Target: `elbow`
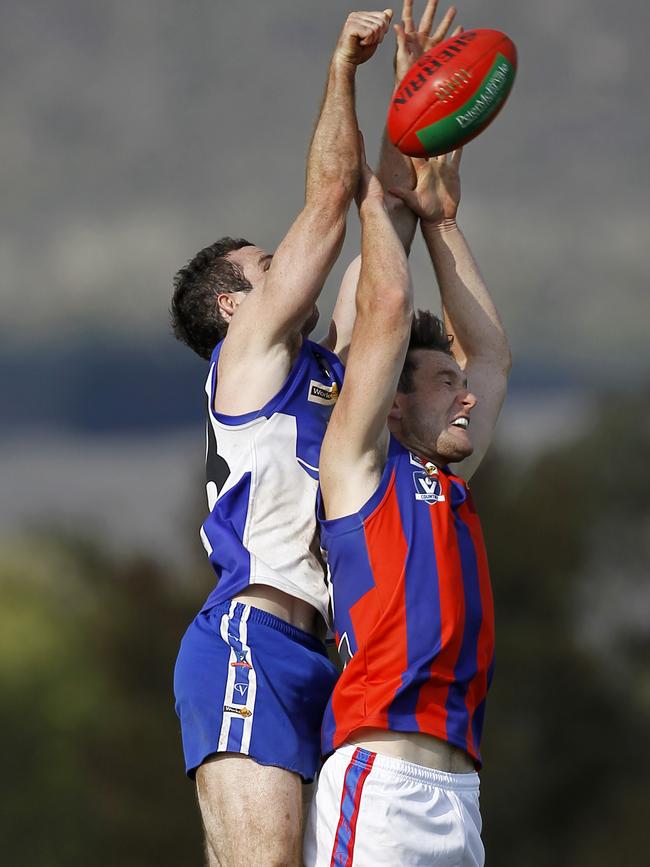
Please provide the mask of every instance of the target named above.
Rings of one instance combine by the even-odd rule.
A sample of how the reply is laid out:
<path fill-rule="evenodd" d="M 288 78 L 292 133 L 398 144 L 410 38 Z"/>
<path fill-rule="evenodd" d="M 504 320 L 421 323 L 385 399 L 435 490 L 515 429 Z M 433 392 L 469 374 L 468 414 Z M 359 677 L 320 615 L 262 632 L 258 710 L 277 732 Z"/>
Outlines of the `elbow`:
<path fill-rule="evenodd" d="M 507 382 L 510 376 L 512 368 L 512 356 L 509 348 L 507 345 L 504 350 L 494 355 L 490 362 L 490 366 L 500 378 Z"/>
<path fill-rule="evenodd" d="M 311 227 L 312 231 L 320 238 L 337 238 L 337 256 L 345 236 L 348 211 L 352 198 L 340 185 L 334 184 L 329 193 L 324 189 L 307 197 L 303 213 Z"/>
<path fill-rule="evenodd" d="M 400 291 L 396 286 L 391 286 L 390 290 L 387 294 L 387 307 L 392 318 L 406 322 L 410 325 L 413 317 L 413 300 L 409 282 L 405 281 L 404 289 Z"/>
<path fill-rule="evenodd" d="M 357 314 L 378 319 L 387 324 L 397 326 L 406 324 L 410 327 L 413 315 L 413 306 L 411 294 L 408 288 L 408 283 L 401 285 L 399 280 L 378 283 L 368 287 L 366 292 L 361 286 L 357 294 Z"/>
<path fill-rule="evenodd" d="M 502 379 L 507 381 L 510 375 L 513 361 L 511 352 L 508 343 L 504 340 L 503 344 L 496 346 L 487 347 L 483 346 L 479 351 L 472 351 L 463 347 L 463 354 L 465 358 L 465 365 L 478 365 L 490 371 L 495 375 Z"/>
<path fill-rule="evenodd" d="M 499 360 L 502 372 L 506 379 L 509 378 L 512 368 L 513 362 L 512 353 L 510 347 L 506 341 L 504 346 L 499 355 Z"/>

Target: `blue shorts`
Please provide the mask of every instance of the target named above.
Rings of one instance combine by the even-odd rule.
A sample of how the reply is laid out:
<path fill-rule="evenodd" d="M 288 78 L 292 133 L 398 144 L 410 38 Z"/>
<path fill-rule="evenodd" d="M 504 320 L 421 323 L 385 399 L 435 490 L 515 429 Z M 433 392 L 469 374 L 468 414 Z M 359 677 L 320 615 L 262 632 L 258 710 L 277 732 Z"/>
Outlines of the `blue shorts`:
<path fill-rule="evenodd" d="M 298 773 L 306 781 L 312 781 L 320 764 L 320 730 L 323 714 L 338 674 L 319 640 L 271 614 L 239 602 L 226 601 L 197 616 L 183 637 L 174 673 L 176 711 L 180 719 L 187 775 L 193 777 L 197 767 L 209 756 L 219 752 L 229 752 L 248 755 L 260 764 L 277 766 Z"/>

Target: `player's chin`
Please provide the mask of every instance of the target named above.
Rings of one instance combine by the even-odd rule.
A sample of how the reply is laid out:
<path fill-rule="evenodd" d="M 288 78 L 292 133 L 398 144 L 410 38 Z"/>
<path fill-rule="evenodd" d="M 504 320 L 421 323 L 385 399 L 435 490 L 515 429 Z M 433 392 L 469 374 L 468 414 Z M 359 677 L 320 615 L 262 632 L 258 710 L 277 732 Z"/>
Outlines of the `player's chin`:
<path fill-rule="evenodd" d="M 446 457 L 448 463 L 459 463 L 469 457 L 473 452 L 473 448 L 471 446 L 465 449 L 457 449 L 449 453 Z"/>
<path fill-rule="evenodd" d="M 445 442 L 444 455 L 448 462 L 458 462 L 468 457 L 473 453 L 474 448 L 468 433 L 464 430 L 453 427 L 449 429 L 448 434 L 445 438 Z"/>

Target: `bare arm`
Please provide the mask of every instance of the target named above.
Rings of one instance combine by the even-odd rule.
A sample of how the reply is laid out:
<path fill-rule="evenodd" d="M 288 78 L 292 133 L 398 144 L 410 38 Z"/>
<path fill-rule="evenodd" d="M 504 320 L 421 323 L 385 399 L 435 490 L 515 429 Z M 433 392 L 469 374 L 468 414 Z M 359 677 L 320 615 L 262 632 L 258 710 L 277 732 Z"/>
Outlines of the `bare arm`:
<path fill-rule="evenodd" d="M 451 155 L 414 161 L 419 180 L 414 191 L 396 191 L 420 216 L 423 236 L 432 260 L 439 286 L 446 326 L 455 339 L 452 348 L 457 360 L 466 373 L 470 389 L 479 400 L 472 414 L 471 431 L 474 453 L 457 466 L 458 473 L 468 480 L 477 468 L 488 449 L 505 395 L 511 363 L 511 356 L 506 334 L 494 303 L 464 236 L 456 222 L 456 215 L 460 198 L 459 170 L 461 150 Z"/>
<path fill-rule="evenodd" d="M 468 480 L 479 466 L 490 444 L 506 392 L 511 363 L 511 356 L 506 334 L 494 303 L 463 234 L 455 222 L 448 224 L 422 224 L 422 231 L 435 268 L 440 288 L 445 318 L 460 352 L 455 353 L 466 373 L 470 387 L 478 401 L 472 416 L 471 427 L 474 450 L 471 456 L 457 466 L 457 471 Z"/>
<path fill-rule="evenodd" d="M 397 42 L 394 64 L 395 74 L 395 87 L 397 88 L 413 63 L 424 53 L 445 39 L 456 14 L 455 6 L 450 7 L 433 33 L 431 32 L 439 0 L 428 0 L 417 28 L 413 19 L 413 0 L 403 0 L 402 21 L 394 26 Z M 381 145 L 378 176 L 385 190 L 396 187 L 412 190 L 417 182 L 411 159 L 405 156 L 390 142 L 385 129 Z M 400 199 L 388 194 L 386 198 L 392 221 L 403 244 L 408 253 L 411 247 L 417 224 L 417 215 Z"/>
<path fill-rule="evenodd" d="M 387 11 L 352 13 L 346 21 L 330 64 L 325 95 L 311 144 L 307 164 L 305 206 L 277 250 L 263 282 L 249 294 L 233 315 L 219 361 L 219 404 L 222 412 L 239 413 L 258 407 L 276 393 L 285 379 L 300 341 L 300 332 L 309 316 L 343 242 L 347 211 L 357 185 L 359 166 L 359 144 L 354 98 L 354 81 L 357 66 L 370 58 L 385 35 L 392 13 Z M 241 383 L 243 376 L 253 386 L 242 395 Z"/>
<path fill-rule="evenodd" d="M 413 0 L 403 0 L 402 23 L 394 26 L 397 41 L 394 62 L 396 88 L 412 64 L 425 52 L 446 38 L 456 12 L 453 6 L 448 10 L 435 31 L 431 32 L 439 0 L 428 0 L 417 28 L 413 19 Z M 362 260 L 358 256 L 349 266 L 342 280 L 329 331 L 324 344 L 337 353 L 345 364 L 355 319 L 355 295 Z M 380 152 L 378 176 L 385 190 L 394 187 L 414 189 L 416 181 L 416 175 L 410 158 L 403 155 L 393 146 L 384 130 Z M 408 254 L 410 250 L 417 224 L 417 215 L 398 198 L 386 193 L 385 201 L 394 226 Z"/>
<path fill-rule="evenodd" d="M 331 518 L 357 511 L 376 489 L 386 460 L 388 437 L 386 424 L 407 350 L 412 316 L 412 289 L 405 251 L 392 225 L 379 181 L 366 166 L 360 183 L 359 206 L 362 234 L 362 264 L 356 298 L 357 313 L 343 388 L 331 418 L 321 451 L 320 482 L 327 517 Z"/>
<path fill-rule="evenodd" d="M 346 364 L 356 315 L 356 295 L 361 267 L 361 254 L 350 263 L 345 272 L 340 285 L 336 303 L 333 312 L 328 334 L 322 344 L 336 353 L 344 364 Z"/>

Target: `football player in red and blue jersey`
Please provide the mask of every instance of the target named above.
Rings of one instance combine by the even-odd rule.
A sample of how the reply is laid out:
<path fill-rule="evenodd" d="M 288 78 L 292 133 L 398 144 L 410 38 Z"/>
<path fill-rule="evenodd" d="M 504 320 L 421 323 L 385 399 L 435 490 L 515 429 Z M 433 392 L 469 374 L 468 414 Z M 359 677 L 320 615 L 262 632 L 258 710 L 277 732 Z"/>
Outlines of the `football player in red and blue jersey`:
<path fill-rule="evenodd" d="M 480 742 L 494 653 L 493 605 L 486 555 L 480 525 L 467 482 L 487 450 L 505 394 L 510 364 L 508 343 L 499 316 L 455 217 L 460 195 L 460 153 L 413 163 L 416 188 L 392 190 L 418 219 L 438 277 L 445 322 L 426 312 L 413 316 L 411 283 L 404 246 L 391 220 L 383 187 L 366 165 L 357 197 L 362 229 L 362 261 L 357 297 L 357 314 L 343 388 L 320 451 L 321 535 L 330 568 L 336 637 L 347 664 L 332 694 L 323 723 L 323 753 L 329 755 L 321 772 L 304 842 L 306 867 L 454 864 L 458 867 L 480 867 L 484 863 L 479 805 Z"/>

